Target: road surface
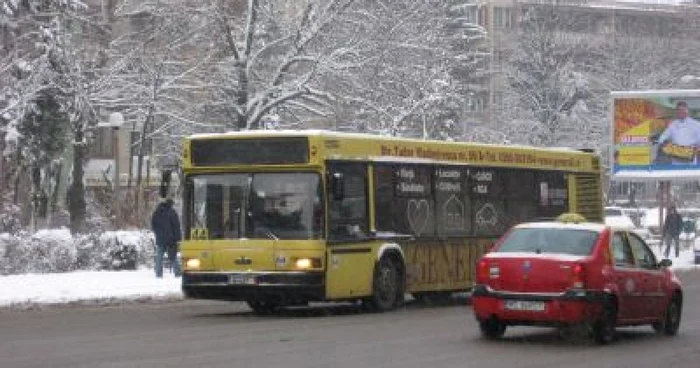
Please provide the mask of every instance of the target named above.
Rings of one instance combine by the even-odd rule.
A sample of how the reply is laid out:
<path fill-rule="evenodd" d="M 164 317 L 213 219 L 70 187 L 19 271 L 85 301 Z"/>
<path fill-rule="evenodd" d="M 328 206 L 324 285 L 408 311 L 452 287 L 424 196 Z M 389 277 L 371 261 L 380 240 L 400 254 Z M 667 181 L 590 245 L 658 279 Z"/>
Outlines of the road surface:
<path fill-rule="evenodd" d="M 373 367 L 461 367 L 635 367 L 700 367 L 700 271 L 680 273 L 685 285 L 685 303 L 680 335 L 672 338 L 656 336 L 648 326 L 621 330 L 619 341 L 609 346 L 598 346 L 578 337 L 560 338 L 555 329 L 509 328 L 503 341 L 492 342 L 481 339 L 471 310 L 463 299 L 446 306 L 425 306 L 410 304 L 398 311 L 384 314 L 367 314 L 352 306 L 322 306 L 286 311 L 275 316 L 261 317 L 252 315 L 243 303 L 232 303 L 192 301 L 158 304 L 131 304 L 119 306 L 57 308 L 27 311 L 0 311 L 0 368 L 29 367 L 243 367 L 247 368 L 268 367 L 302 368 L 317 367 Z"/>

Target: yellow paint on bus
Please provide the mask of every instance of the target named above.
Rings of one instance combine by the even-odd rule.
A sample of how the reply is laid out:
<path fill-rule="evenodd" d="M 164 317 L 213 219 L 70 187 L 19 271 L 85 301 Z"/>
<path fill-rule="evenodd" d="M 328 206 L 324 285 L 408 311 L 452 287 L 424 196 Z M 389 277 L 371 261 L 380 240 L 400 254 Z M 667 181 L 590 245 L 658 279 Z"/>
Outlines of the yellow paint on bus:
<path fill-rule="evenodd" d="M 187 298 L 245 300 L 258 313 L 287 305 L 318 301 L 362 300 L 378 309 L 390 309 L 400 303 L 404 293 L 420 294 L 468 290 L 473 285 L 476 261 L 513 222 L 534 219 L 539 211 L 554 219 L 559 212 L 577 212 L 590 221 L 602 221 L 603 216 L 600 160 L 596 154 L 561 148 L 544 148 L 433 141 L 322 131 L 248 131 L 223 134 L 197 135 L 186 138 L 181 162 L 185 178 L 183 215 L 186 238 L 180 245 L 184 268 L 183 289 Z M 274 211 L 284 223 L 271 230 L 255 228 L 257 211 Z M 532 198 L 525 192 L 519 198 L 506 188 L 518 189 L 520 177 L 530 180 Z M 301 217 L 307 222 L 292 236 L 287 236 L 285 226 Z M 502 193 L 488 198 L 491 180 L 500 181 Z M 480 231 L 477 226 L 499 230 Z M 318 181 L 318 190 L 309 186 Z"/>

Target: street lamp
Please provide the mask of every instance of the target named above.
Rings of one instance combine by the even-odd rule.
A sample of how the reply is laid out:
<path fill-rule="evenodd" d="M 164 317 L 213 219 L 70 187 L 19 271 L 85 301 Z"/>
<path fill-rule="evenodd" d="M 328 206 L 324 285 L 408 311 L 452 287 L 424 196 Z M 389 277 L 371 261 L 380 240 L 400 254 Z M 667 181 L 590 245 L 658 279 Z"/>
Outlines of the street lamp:
<path fill-rule="evenodd" d="M 114 160 L 113 186 L 114 192 L 113 205 L 115 216 L 114 224 L 117 229 L 120 227 L 121 206 L 120 199 L 120 171 L 119 158 L 120 154 L 119 147 L 119 131 L 124 121 L 124 117 L 120 112 L 115 112 L 110 114 L 108 122 L 102 122 L 98 123 L 98 127 L 105 128 L 110 128 L 112 131 L 112 148 Z"/>

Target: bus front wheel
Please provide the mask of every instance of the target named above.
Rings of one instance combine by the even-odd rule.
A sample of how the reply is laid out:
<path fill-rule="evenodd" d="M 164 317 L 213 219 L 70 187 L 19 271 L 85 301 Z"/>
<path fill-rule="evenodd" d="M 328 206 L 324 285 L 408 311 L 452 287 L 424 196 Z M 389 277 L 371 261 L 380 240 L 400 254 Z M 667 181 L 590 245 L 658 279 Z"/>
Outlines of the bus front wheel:
<path fill-rule="evenodd" d="M 364 305 L 368 310 L 376 312 L 384 312 L 392 309 L 400 302 L 399 293 L 402 293 L 401 275 L 397 266 L 392 260 L 387 257 L 382 257 L 378 264 L 373 277 L 373 292 L 371 296 L 364 300 Z"/>

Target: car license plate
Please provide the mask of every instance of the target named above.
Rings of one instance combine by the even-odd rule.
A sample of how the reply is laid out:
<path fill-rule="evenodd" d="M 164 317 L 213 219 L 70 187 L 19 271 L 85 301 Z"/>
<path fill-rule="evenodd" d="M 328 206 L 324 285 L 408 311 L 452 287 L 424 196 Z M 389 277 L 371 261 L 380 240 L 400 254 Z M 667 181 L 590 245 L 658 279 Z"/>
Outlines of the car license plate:
<path fill-rule="evenodd" d="M 533 301 L 511 300 L 506 300 L 504 303 L 504 308 L 509 310 L 528 311 L 545 311 L 545 303 L 541 301 Z"/>

